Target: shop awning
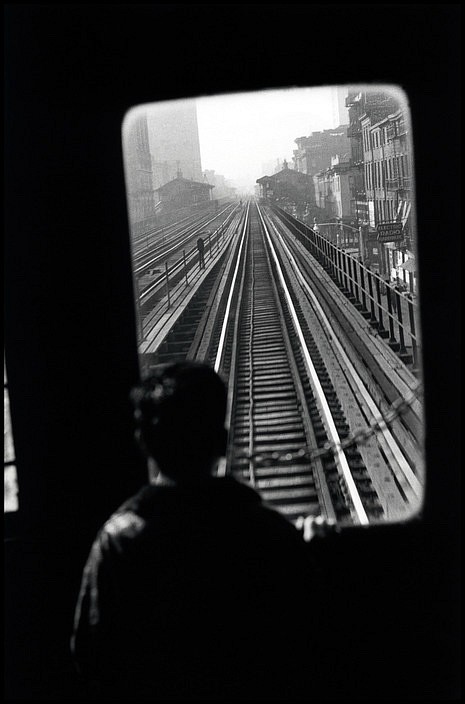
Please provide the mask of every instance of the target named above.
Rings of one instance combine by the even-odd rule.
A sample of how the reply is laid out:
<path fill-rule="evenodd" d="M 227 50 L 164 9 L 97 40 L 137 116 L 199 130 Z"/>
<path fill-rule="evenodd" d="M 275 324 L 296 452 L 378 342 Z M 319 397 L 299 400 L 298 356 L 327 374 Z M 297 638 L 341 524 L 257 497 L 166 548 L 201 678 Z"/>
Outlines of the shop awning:
<path fill-rule="evenodd" d="M 396 268 L 401 269 L 411 272 L 415 272 L 416 270 L 416 264 L 415 259 L 411 258 L 406 260 L 403 264 L 401 264 Z"/>

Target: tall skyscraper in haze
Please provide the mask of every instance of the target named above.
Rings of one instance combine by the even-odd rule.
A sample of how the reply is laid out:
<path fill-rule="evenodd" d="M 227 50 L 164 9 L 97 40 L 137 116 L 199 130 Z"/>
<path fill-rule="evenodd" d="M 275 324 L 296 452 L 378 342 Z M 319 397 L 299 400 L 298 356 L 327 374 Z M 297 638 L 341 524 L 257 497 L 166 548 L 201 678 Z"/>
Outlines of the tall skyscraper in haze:
<path fill-rule="evenodd" d="M 156 189 L 173 179 L 180 173 L 185 178 L 197 181 L 202 181 L 202 173 L 197 116 L 195 101 L 174 101 L 176 102 L 162 104 L 148 109 L 147 114 L 149 141 L 152 159 L 153 184 Z"/>
<path fill-rule="evenodd" d="M 335 128 L 341 125 L 349 125 L 349 120 L 348 109 L 346 108 L 345 101 L 348 94 L 348 88 L 343 86 L 338 86 L 331 89 L 332 107 L 333 127 Z"/>
<path fill-rule="evenodd" d="M 147 221 L 154 216 L 154 195 L 152 179 L 152 170 L 148 136 L 147 117 L 145 113 L 140 113 L 127 125 L 124 142 L 125 164 L 129 214 L 131 226 L 134 233 L 138 233 Z"/>

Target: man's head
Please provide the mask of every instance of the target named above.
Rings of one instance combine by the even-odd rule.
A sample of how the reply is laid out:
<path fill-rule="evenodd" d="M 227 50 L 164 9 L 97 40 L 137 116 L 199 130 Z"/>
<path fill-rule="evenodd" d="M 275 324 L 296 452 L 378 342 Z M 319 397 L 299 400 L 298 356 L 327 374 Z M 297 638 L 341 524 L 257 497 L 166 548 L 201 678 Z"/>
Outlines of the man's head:
<path fill-rule="evenodd" d="M 148 455 L 154 459 L 164 475 L 176 481 L 189 481 L 208 475 L 215 460 L 225 455 L 227 435 L 224 425 L 226 412 L 227 392 L 223 382 L 213 369 L 205 364 L 189 362 L 157 366 L 131 393 L 139 439 Z"/>

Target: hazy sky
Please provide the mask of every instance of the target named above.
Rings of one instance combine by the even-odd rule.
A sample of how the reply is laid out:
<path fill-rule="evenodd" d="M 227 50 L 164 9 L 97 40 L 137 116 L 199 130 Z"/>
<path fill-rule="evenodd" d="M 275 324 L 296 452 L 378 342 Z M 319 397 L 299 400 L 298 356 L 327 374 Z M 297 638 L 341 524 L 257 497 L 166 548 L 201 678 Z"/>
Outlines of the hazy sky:
<path fill-rule="evenodd" d="M 298 146 L 293 142 L 299 136 L 307 136 L 314 131 L 336 127 L 337 123 L 330 88 L 306 88 L 265 91 L 196 99 L 200 142 L 202 169 L 213 169 L 244 190 L 253 191 L 256 179 L 264 175 L 261 165 L 285 158 L 292 163 L 293 150 Z"/>

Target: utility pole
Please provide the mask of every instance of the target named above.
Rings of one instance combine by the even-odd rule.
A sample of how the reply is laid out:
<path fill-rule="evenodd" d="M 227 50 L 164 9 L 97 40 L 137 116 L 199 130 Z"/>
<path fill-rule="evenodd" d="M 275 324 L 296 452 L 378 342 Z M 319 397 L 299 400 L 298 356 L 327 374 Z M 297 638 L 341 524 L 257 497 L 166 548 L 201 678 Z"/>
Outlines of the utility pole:
<path fill-rule="evenodd" d="M 359 254 L 361 258 L 362 263 L 364 263 L 366 259 L 366 237 L 368 225 L 362 223 L 359 227 Z"/>

